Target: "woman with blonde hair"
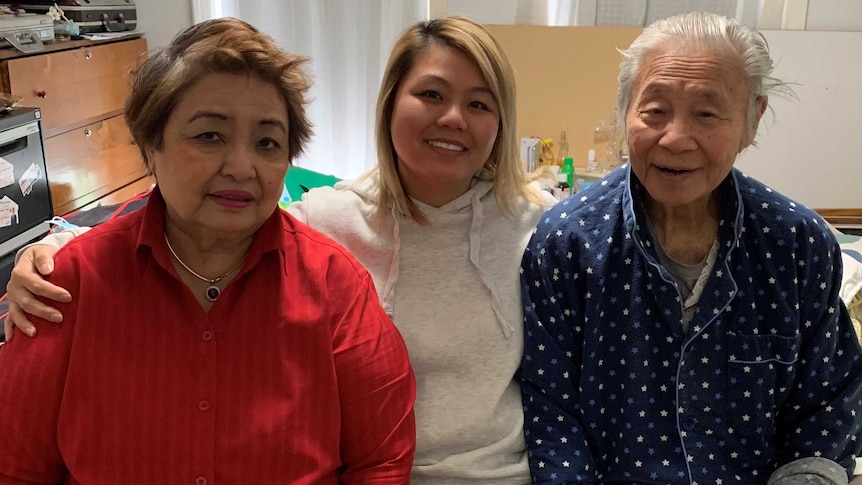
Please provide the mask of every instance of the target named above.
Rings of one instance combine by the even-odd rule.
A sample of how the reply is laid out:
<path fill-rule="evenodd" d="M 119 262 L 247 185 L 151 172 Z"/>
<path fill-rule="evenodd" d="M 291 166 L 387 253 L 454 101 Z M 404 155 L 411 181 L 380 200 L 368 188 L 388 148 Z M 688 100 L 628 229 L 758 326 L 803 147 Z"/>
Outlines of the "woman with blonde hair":
<path fill-rule="evenodd" d="M 371 273 L 382 305 L 405 339 L 417 379 L 417 447 L 411 483 L 529 484 L 520 390 L 512 380 L 521 358 L 523 342 L 518 268 L 533 228 L 551 198 L 529 185 L 518 156 L 515 123 L 515 84 L 513 70 L 500 45 L 483 26 L 460 16 L 415 23 L 397 39 L 386 69 L 379 96 L 377 116 L 378 165 L 356 182 L 312 190 L 288 209 L 291 214 L 344 245 Z M 30 328 L 21 310 L 57 319 L 56 311 L 36 302 L 31 292 L 53 299 L 69 294 L 44 282 L 33 266 L 49 273 L 54 247 L 39 245 L 24 252 L 9 287 L 10 319 L 26 331 Z"/>

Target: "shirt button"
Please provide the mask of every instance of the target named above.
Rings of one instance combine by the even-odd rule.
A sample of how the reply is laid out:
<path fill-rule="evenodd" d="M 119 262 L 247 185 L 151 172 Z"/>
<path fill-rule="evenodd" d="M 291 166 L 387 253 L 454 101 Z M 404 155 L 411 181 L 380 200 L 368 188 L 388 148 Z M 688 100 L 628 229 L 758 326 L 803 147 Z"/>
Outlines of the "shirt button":
<path fill-rule="evenodd" d="M 689 417 L 691 418 L 686 418 L 683 422 L 683 427 L 688 431 L 692 431 L 695 427 L 697 422 L 696 418 L 693 418 Z"/>
<path fill-rule="evenodd" d="M 206 400 L 201 400 L 199 403 L 199 409 L 202 411 L 207 411 L 210 407 L 210 403 Z"/>
<path fill-rule="evenodd" d="M 205 341 L 209 341 L 212 340 L 213 336 L 213 334 L 211 331 L 207 330 L 208 331 L 204 331 L 202 335 L 202 339 Z"/>
<path fill-rule="evenodd" d="M 196 484 L 197 485 L 205 485 L 207 484 L 207 480 L 205 477 L 201 476 L 198 476 L 195 482 Z"/>

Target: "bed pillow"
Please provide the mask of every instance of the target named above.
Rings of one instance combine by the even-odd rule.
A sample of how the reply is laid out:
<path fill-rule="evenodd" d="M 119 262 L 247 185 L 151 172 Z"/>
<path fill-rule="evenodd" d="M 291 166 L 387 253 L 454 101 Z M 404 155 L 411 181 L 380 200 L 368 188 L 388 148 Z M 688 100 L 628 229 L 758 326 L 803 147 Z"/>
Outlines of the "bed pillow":
<path fill-rule="evenodd" d="M 837 237 L 842 251 L 842 261 L 844 267 L 840 295 L 846 306 L 856 329 L 857 336 L 862 344 L 862 237 L 838 233 Z"/>

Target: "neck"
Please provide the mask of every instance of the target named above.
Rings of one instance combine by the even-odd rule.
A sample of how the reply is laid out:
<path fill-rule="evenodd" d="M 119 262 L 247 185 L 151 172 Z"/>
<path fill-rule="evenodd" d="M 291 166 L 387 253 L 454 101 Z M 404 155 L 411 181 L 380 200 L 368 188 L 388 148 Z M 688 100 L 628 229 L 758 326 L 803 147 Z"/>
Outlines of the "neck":
<path fill-rule="evenodd" d="M 472 186 L 473 182 L 473 178 L 451 182 L 436 182 L 425 180 L 416 180 L 408 174 L 401 173 L 400 176 L 402 184 L 407 195 L 415 200 L 432 207 L 438 208 L 456 199 L 468 191 Z"/>
<path fill-rule="evenodd" d="M 645 203 L 646 213 L 652 223 L 655 234 L 668 256 L 679 262 L 689 264 L 697 264 L 703 261 L 708 254 L 717 236 L 719 219 L 718 202 L 718 196 L 714 193 L 706 200 L 700 203 L 676 207 L 669 207 L 658 203 L 647 196 Z"/>
<path fill-rule="evenodd" d="M 182 268 L 186 270 L 208 280 L 213 280 L 235 272 L 245 259 L 251 244 L 252 237 L 235 240 L 196 238 L 185 232 L 171 222 L 166 222 L 165 238 L 170 251 Z"/>

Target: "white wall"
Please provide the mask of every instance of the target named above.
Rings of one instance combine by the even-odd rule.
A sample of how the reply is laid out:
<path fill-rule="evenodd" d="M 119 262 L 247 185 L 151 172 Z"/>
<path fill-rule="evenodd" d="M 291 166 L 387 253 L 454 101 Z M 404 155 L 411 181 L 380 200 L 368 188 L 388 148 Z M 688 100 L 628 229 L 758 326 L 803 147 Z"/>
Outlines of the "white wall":
<path fill-rule="evenodd" d="M 737 167 L 793 199 L 815 208 L 862 208 L 862 138 L 859 134 L 862 123 L 862 63 L 848 60 L 862 58 L 862 32 L 841 32 L 776 30 L 763 32 L 769 43 L 771 52 L 777 63 L 774 75 L 780 79 L 792 82 L 798 100 L 773 97 L 769 100 L 774 112 L 765 114 L 759 130 L 757 147 L 750 147 L 737 162 Z"/>
<path fill-rule="evenodd" d="M 797 0 L 790 6 L 797 5 L 801 8 L 793 8 L 787 13 L 794 18 L 786 19 L 790 24 L 790 29 L 797 25 L 800 30 L 804 24 L 805 30 L 850 31 L 862 31 L 862 0 Z M 514 21 L 517 13 L 522 19 L 526 13 L 525 9 L 538 11 L 544 8 L 546 0 L 429 0 L 433 17 L 449 14 L 458 14 L 465 15 L 481 23 L 496 25 L 510 25 L 518 23 L 534 23 Z M 587 18 L 585 23 L 583 14 L 595 16 L 595 0 L 587 1 L 582 0 L 579 5 L 582 10 L 586 7 L 589 12 L 578 12 L 579 23 L 590 25 L 595 22 L 595 18 Z M 760 28 L 774 29 L 781 28 L 781 19 L 775 19 L 774 25 L 768 22 Z M 660 6 L 664 3 L 671 7 L 677 2 L 666 0 L 654 0 L 655 4 Z M 744 6 L 748 11 L 757 6 L 756 2 L 749 0 Z M 757 13 L 753 11 L 742 14 L 744 20 L 753 16 Z M 646 8 L 639 4 L 632 4 L 631 8 L 643 10 Z M 797 14 L 803 16 L 796 21 Z M 543 24 L 540 20 L 534 24 Z M 807 16 L 805 9 L 807 3 Z"/>
<path fill-rule="evenodd" d="M 192 25 L 192 15 L 191 2 L 187 0 L 136 0 L 136 6 L 138 21 L 138 30 L 145 32 L 149 50 L 159 49 L 167 45 L 178 32 Z"/>
<path fill-rule="evenodd" d="M 808 12 L 805 30 L 859 31 L 862 31 L 862 1 L 858 0 L 808 0 Z"/>

